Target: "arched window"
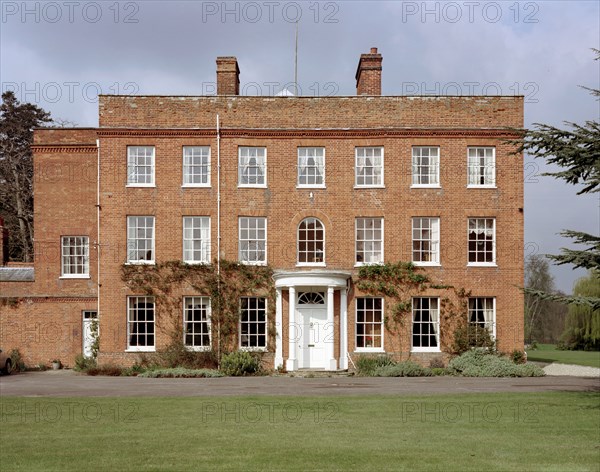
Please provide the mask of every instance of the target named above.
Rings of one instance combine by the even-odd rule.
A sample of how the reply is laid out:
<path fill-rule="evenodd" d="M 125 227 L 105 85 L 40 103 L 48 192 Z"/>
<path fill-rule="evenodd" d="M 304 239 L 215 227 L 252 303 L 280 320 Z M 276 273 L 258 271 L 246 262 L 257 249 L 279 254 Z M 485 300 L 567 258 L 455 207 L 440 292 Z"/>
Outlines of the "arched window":
<path fill-rule="evenodd" d="M 302 220 L 298 228 L 298 264 L 321 264 L 325 262 L 325 235 L 324 227 L 321 221 L 316 218 L 310 217 Z"/>

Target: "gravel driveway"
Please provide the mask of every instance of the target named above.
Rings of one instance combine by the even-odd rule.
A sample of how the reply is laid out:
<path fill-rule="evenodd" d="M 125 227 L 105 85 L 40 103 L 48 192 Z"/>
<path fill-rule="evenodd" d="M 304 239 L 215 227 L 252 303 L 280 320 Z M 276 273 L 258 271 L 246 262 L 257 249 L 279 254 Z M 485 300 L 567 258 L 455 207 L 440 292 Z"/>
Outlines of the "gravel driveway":
<path fill-rule="evenodd" d="M 279 396 L 376 395 L 400 395 L 453 394 L 495 392 L 581 391 L 600 391 L 600 378 L 561 376 L 529 378 L 476 378 L 442 377 L 391 378 L 345 377 L 320 378 L 260 377 L 232 377 L 201 379 L 161 379 L 130 377 L 94 377 L 78 374 L 69 370 L 29 372 L 0 377 L 0 396 L 98 397 L 185 396 L 233 396 L 272 395 Z"/>

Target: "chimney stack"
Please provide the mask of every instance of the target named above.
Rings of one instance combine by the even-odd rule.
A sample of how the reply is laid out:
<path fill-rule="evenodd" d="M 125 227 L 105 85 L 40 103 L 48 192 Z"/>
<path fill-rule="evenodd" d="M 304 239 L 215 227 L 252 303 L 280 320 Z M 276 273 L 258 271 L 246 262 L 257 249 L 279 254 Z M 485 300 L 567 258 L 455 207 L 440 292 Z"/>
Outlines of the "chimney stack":
<path fill-rule="evenodd" d="M 240 72 L 236 57 L 228 56 L 224 57 L 217 57 L 216 61 L 217 65 L 217 95 L 239 95 L 239 76 Z"/>
<path fill-rule="evenodd" d="M 373 47 L 368 54 L 361 54 L 355 78 L 356 78 L 357 95 L 381 95 L 381 82 L 382 60 L 382 55 L 377 52 L 377 48 Z"/>

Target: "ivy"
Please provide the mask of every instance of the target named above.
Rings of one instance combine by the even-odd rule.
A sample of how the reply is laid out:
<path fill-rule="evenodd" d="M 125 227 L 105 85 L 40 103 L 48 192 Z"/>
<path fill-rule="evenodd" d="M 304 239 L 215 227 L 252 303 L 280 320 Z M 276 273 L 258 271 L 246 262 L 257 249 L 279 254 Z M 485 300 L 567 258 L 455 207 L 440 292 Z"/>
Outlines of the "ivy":
<path fill-rule="evenodd" d="M 239 321 L 240 297 L 247 296 L 258 296 L 267 298 L 268 342 L 268 351 L 274 351 L 276 333 L 275 322 L 275 304 L 276 294 L 272 269 L 268 266 L 253 266 L 225 260 L 220 260 L 220 274 L 217 269 L 216 263 L 192 265 L 179 261 L 169 261 L 157 263 L 153 265 L 123 265 L 121 269 L 121 278 L 133 292 L 155 297 L 156 315 L 155 321 L 157 328 L 170 334 L 174 341 L 183 339 L 182 299 L 184 295 L 209 296 L 211 300 L 211 325 L 215 327 L 213 339 L 213 350 L 228 352 L 236 350 Z"/>
<path fill-rule="evenodd" d="M 440 325 L 444 327 L 440 331 L 440 343 L 446 352 L 453 352 L 455 343 L 454 336 L 458 328 L 468 325 L 468 298 L 471 293 L 462 288 L 458 289 L 450 285 L 434 283 L 429 275 L 410 262 L 399 262 L 382 264 L 362 266 L 359 270 L 355 285 L 362 292 L 373 296 L 386 297 L 388 304 L 387 315 L 384 319 L 385 328 L 392 334 L 398 334 L 399 328 L 406 326 L 406 320 L 412 318 L 412 297 L 428 290 L 437 290 L 446 292 L 440 299 Z"/>

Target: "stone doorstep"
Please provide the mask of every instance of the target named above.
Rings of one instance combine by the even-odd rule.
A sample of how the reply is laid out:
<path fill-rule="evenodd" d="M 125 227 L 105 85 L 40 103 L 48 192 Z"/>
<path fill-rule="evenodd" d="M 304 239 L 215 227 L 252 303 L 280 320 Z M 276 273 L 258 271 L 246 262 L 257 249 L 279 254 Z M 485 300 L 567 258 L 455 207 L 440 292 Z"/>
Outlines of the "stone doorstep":
<path fill-rule="evenodd" d="M 285 373 L 280 375 L 287 377 L 315 378 L 342 377 L 349 377 L 354 376 L 354 372 L 350 372 L 346 369 L 335 370 L 333 371 L 322 369 L 298 369 L 298 370 Z"/>

